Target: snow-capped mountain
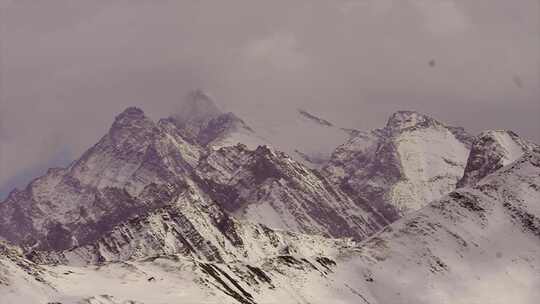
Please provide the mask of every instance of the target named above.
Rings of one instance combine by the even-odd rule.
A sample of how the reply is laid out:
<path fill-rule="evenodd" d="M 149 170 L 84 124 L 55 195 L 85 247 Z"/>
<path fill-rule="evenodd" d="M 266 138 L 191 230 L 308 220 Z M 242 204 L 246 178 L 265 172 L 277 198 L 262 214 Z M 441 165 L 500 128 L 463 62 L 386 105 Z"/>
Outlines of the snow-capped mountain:
<path fill-rule="evenodd" d="M 10 303 L 144 303 L 173 303 L 177 301 L 213 303 L 369 303 L 534 303 L 539 296 L 540 272 L 540 207 L 540 149 L 532 150 L 517 160 L 482 179 L 476 186 L 462 188 L 386 227 L 383 231 L 361 243 L 328 241 L 318 238 L 302 238 L 293 240 L 296 246 L 304 248 L 309 244 L 317 244 L 318 251 L 280 251 L 277 255 L 269 254 L 258 260 L 212 261 L 179 255 L 156 255 L 96 266 L 50 265 L 39 266 L 23 258 L 18 251 L 8 247 L 0 252 L 0 263 L 8 270 L 2 279 L 0 291 Z"/>
<path fill-rule="evenodd" d="M 197 210 L 204 208 L 195 217 L 211 216 L 214 222 L 220 217 L 223 209 L 237 215 L 239 218 L 267 224 L 271 227 L 338 237 L 364 238 L 383 227 L 368 206 L 359 205 L 318 173 L 291 159 L 283 153 L 274 152 L 264 145 L 252 151 L 243 145 L 222 148 L 216 151 L 214 147 L 206 147 L 198 141 L 193 143 L 183 137 L 184 130 L 168 119 L 155 123 L 146 117 L 140 109 L 130 108 L 118 116 L 107 134 L 78 160 L 65 169 L 52 169 L 45 175 L 32 182 L 25 190 L 13 192 L 5 203 L 0 204 L 0 236 L 29 250 L 63 250 L 76 246 L 91 244 L 123 222 L 137 216 L 144 216 L 156 209 L 188 202 Z M 190 192 L 197 193 L 200 198 L 196 201 L 177 198 Z"/>
<path fill-rule="evenodd" d="M 393 221 L 407 213 L 418 209 L 452 191 L 463 174 L 470 148 L 471 136 L 461 129 L 447 126 L 425 115 L 410 111 L 400 111 L 392 115 L 384 128 L 368 132 L 359 132 L 346 143 L 337 148 L 328 164 L 323 169 L 324 174 L 354 197 L 377 210 L 389 221 Z"/>
<path fill-rule="evenodd" d="M 165 132 L 169 127 L 166 122 L 155 123 L 146 117 L 140 109 L 129 108 L 118 116 L 107 134 L 78 160 L 65 169 L 51 169 L 43 176 L 33 181 L 22 191 L 16 190 L 11 193 L 6 202 L 0 204 L 0 235 L 7 240 L 26 248 L 49 249 L 63 249 L 93 241 L 118 223 L 131 217 L 165 205 L 178 193 L 186 187 L 186 177 L 199 157 L 200 147 L 192 145 L 176 134 Z"/>
<path fill-rule="evenodd" d="M 473 185 L 487 175 L 494 172 L 500 168 L 513 162 L 524 154 L 525 152 L 532 151 L 537 145 L 519 137 L 518 135 L 511 131 L 501 130 L 491 130 L 482 133 L 475 139 L 468 159 L 463 178 L 459 181 L 458 186 Z"/>
<path fill-rule="evenodd" d="M 67 168 L 51 169 L 22 190 L 14 190 L 5 202 L 0 203 L 0 237 L 12 244 L 0 243 L 0 304 L 33 303 L 92 304 L 174 303 L 178 302 L 227 303 L 530 303 L 537 299 L 540 280 L 540 148 L 508 131 L 487 131 L 474 138 L 461 128 L 449 127 L 425 115 L 405 110 L 392 115 L 384 128 L 366 132 L 342 129 L 304 110 L 297 112 L 303 123 L 340 135 L 322 145 L 329 149 L 338 139 L 342 144 L 332 153 L 313 161 L 321 146 L 301 150 L 302 144 L 284 145 L 288 151 L 282 153 L 235 115 L 222 112 L 205 92 L 195 90 L 187 99 L 184 109 L 171 117 L 154 123 L 139 108 L 128 108 L 117 117 L 106 135 Z"/>
<path fill-rule="evenodd" d="M 481 180 L 475 186 L 462 188 L 430 204 L 417 212 L 413 212 L 362 244 L 357 255 L 353 255 L 336 270 L 340 276 L 350 279 L 361 273 L 366 277 L 363 289 L 356 285 L 370 303 L 535 303 L 540 295 L 540 176 L 540 150 L 536 149 Z"/>

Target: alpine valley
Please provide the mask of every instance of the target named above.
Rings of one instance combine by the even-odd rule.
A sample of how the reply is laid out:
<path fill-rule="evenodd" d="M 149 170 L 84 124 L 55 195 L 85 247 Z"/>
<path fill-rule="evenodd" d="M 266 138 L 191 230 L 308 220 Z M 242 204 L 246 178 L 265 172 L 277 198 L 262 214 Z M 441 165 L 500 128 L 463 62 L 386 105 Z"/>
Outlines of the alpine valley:
<path fill-rule="evenodd" d="M 59 304 L 290 303 L 357 303 L 361 304 L 426 303 L 478 304 L 536 303 L 540 297 L 540 147 L 508 130 L 489 130 L 473 136 L 462 128 L 447 125 L 421 113 L 402 111 L 392 114 L 382 128 L 369 131 L 344 129 L 303 109 L 296 112 L 296 123 L 274 131 L 253 129 L 237 115 L 221 111 L 207 94 L 198 90 L 189 95 L 180 112 L 155 122 L 139 108 L 128 108 L 117 116 L 107 134 L 68 167 L 52 169 L 20 190 L 14 189 L 0 206 L 0 304 Z M 279 132 L 297 134 L 297 140 L 284 140 Z M 318 139 L 317 144 L 302 142 L 303 135 Z"/>

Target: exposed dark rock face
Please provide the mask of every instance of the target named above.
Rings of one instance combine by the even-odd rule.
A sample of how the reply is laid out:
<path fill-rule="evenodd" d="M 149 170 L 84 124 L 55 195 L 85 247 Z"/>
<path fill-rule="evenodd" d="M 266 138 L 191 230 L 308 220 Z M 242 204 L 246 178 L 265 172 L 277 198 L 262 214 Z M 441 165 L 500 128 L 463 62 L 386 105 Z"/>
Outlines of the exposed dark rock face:
<path fill-rule="evenodd" d="M 486 131 L 479 135 L 474 141 L 472 147 L 462 179 L 458 183 L 457 187 L 472 186 L 488 175 L 496 171 L 506 165 L 511 163 L 528 151 L 532 151 L 537 145 L 520 138 L 518 135 L 510 131 L 498 130 L 500 131 Z"/>
<path fill-rule="evenodd" d="M 264 145 L 252 151 L 241 145 L 226 147 L 212 153 L 202 159 L 197 169 L 197 173 L 208 186 L 210 195 L 221 205 L 239 218 L 262 222 L 272 227 L 289 229 L 302 232 L 320 234 L 337 237 L 351 237 L 361 239 L 383 227 L 371 219 L 375 215 L 352 201 L 346 194 L 319 173 L 296 162 L 282 153 L 273 151 Z M 264 218 L 264 212 L 276 214 L 280 219 L 268 217 Z"/>

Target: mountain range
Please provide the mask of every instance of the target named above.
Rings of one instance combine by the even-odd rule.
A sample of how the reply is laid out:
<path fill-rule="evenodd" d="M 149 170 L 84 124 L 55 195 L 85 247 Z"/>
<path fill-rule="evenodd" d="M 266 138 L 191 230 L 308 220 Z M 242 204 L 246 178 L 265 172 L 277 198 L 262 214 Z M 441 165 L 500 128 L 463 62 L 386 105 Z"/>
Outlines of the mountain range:
<path fill-rule="evenodd" d="M 540 147 L 508 130 L 489 130 L 473 136 L 462 128 L 447 125 L 417 111 L 400 111 L 391 115 L 383 128 L 367 131 L 344 129 L 304 109 L 298 110 L 296 126 L 284 126 L 282 132 L 312 132 L 319 142 L 283 141 L 272 131 L 254 129 L 237 115 L 221 111 L 209 95 L 199 89 L 189 95 L 180 112 L 155 122 L 139 108 L 128 108 L 117 116 L 106 135 L 66 168 L 53 168 L 23 189 L 14 189 L 0 206 L 0 303 L 124 304 L 131 303 L 471 303 L 534 303 L 540 294 Z"/>

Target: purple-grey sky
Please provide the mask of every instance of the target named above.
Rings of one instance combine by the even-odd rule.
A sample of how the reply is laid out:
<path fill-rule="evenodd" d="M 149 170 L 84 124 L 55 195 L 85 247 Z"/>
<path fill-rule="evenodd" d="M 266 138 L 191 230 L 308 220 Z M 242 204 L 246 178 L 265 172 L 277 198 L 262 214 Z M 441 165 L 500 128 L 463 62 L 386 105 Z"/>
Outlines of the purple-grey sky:
<path fill-rule="evenodd" d="M 421 111 L 448 123 L 463 126 L 474 133 L 491 128 L 507 128 L 539 143 L 540 139 L 540 6 L 539 0 L 336 0 L 274 1 L 106 0 L 83 1 L 63 0 L 0 0 L 0 197 L 14 185 L 20 186 L 49 166 L 63 164 L 76 157 L 106 132 L 115 115 L 129 105 L 138 106 L 153 118 L 165 117 L 174 110 L 185 93 L 194 88 L 202 88 L 212 93 L 223 107 L 261 125 L 272 125 L 284 118 L 280 114 L 298 107 L 307 109 L 343 126 L 364 129 L 382 126 L 391 111 L 406 109 Z"/>

